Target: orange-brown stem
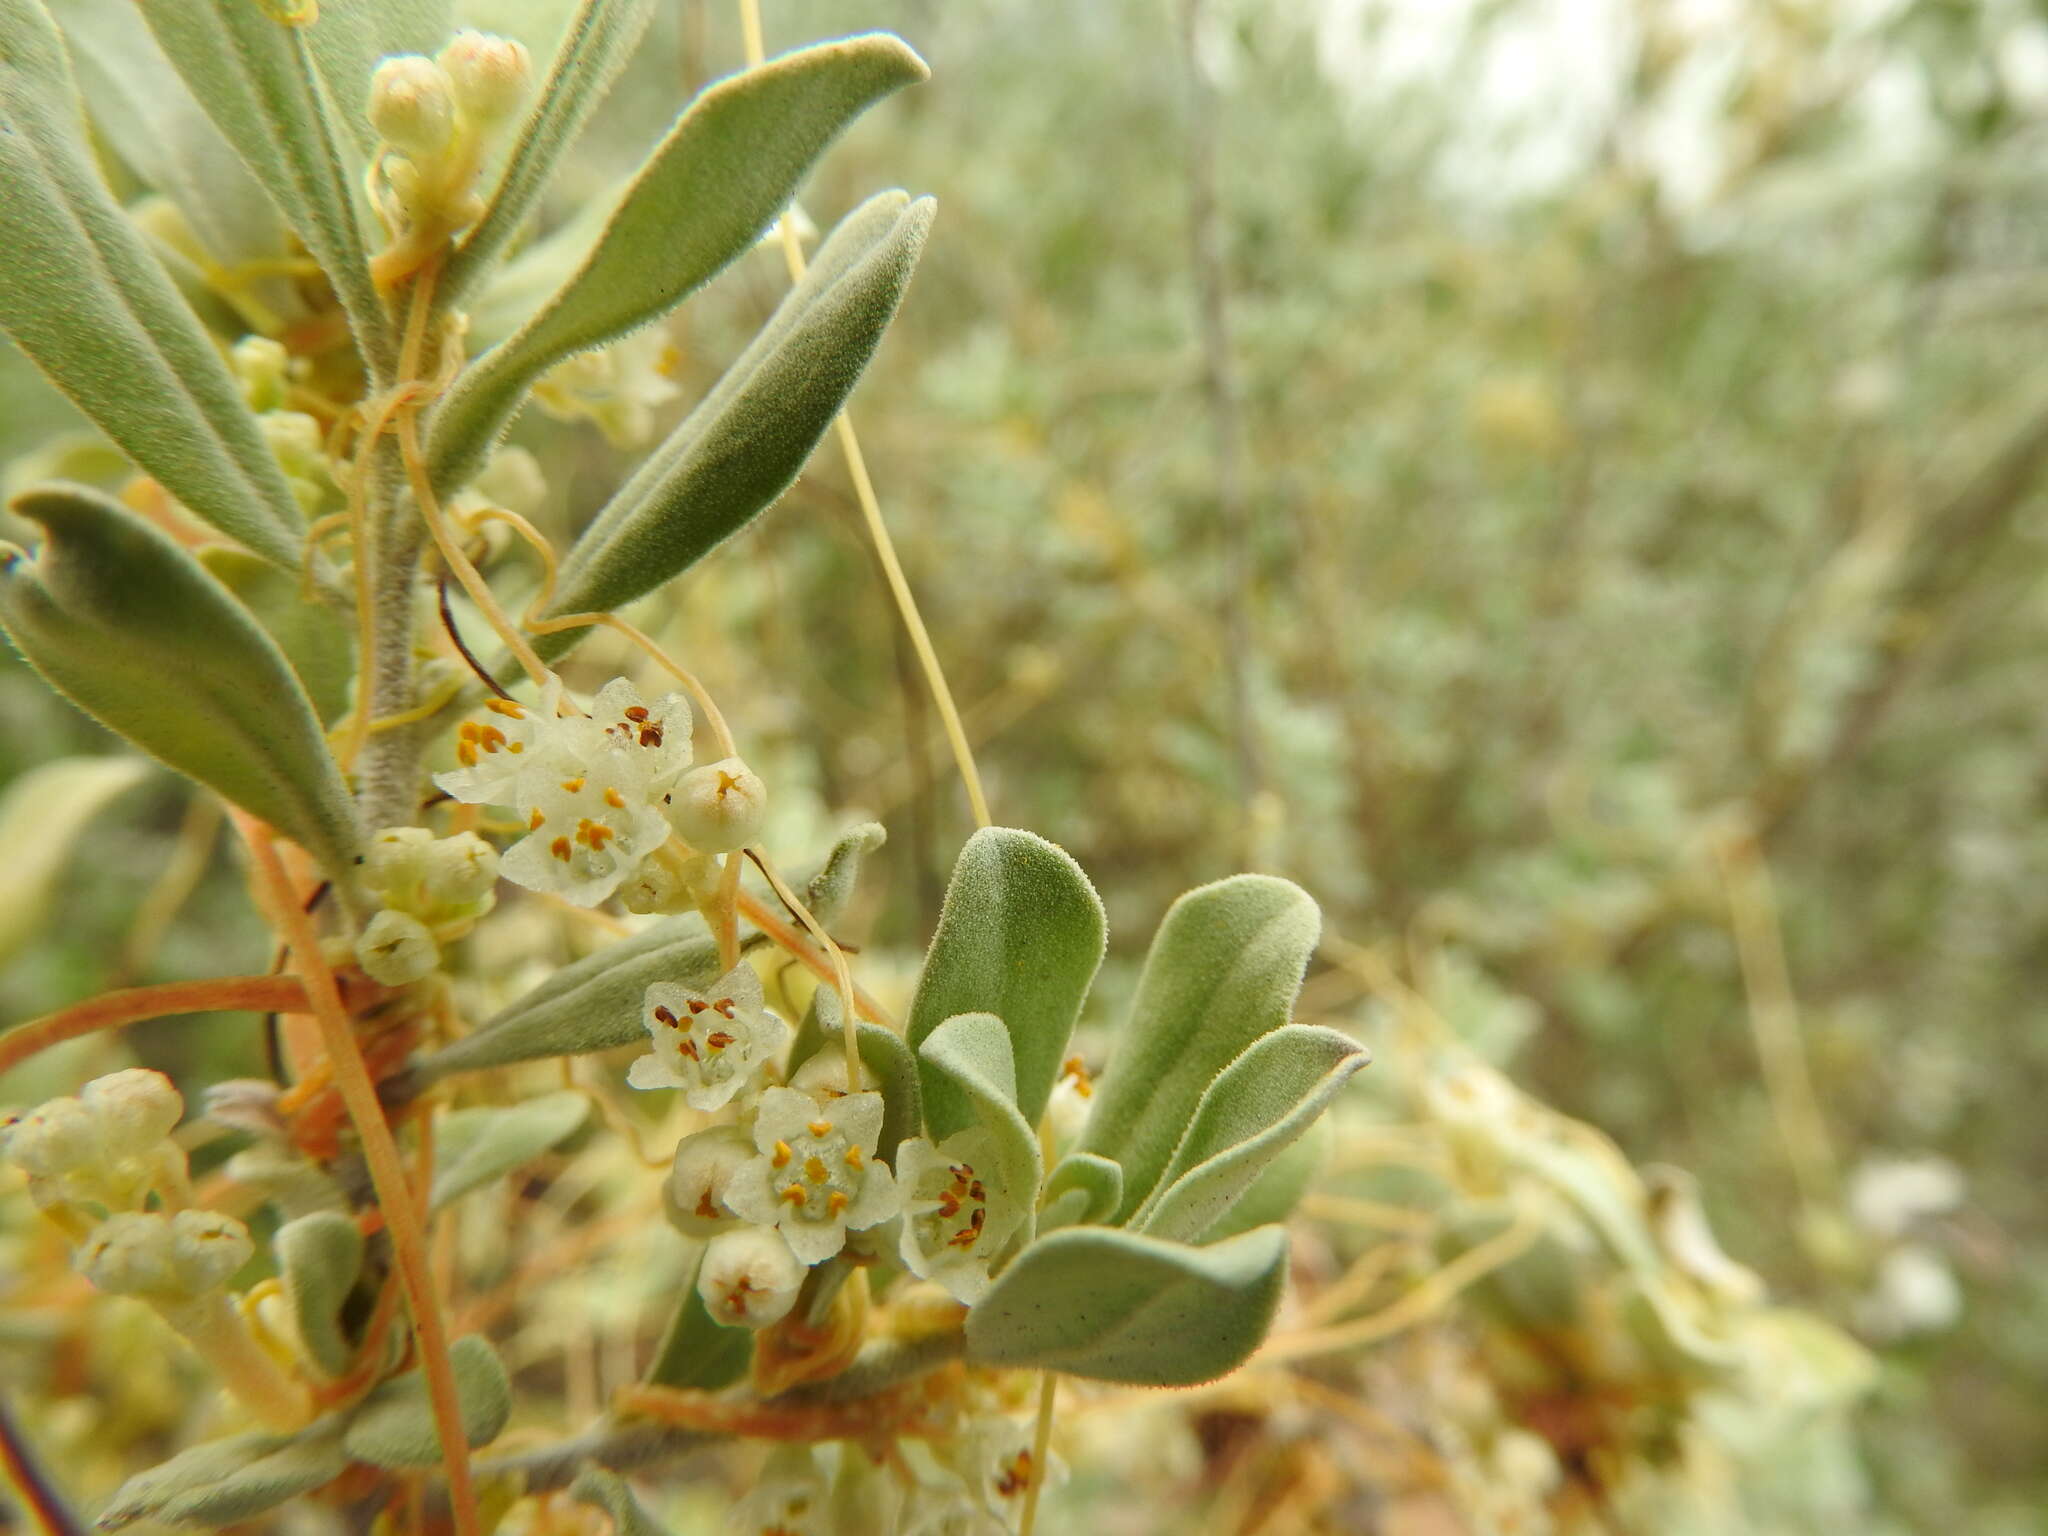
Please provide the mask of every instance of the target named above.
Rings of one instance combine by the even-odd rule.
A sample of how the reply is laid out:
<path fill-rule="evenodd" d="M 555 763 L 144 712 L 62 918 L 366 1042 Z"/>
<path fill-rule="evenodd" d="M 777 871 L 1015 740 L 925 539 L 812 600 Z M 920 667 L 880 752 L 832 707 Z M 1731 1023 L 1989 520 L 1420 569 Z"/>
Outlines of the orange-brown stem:
<path fill-rule="evenodd" d="M 837 973 L 829 958 L 771 908 L 742 888 L 737 895 L 738 911 L 776 944 L 794 957 L 823 982 L 837 986 Z M 855 1011 L 861 1017 L 884 1028 L 896 1030 L 896 1023 L 885 1008 L 857 985 L 852 988 Z"/>
<path fill-rule="evenodd" d="M 98 1031 L 171 1015 L 215 1011 L 304 1012 L 309 1006 L 303 985 L 296 976 L 275 975 L 221 978 L 129 988 L 110 992 L 28 1022 L 0 1035 L 0 1073 L 6 1072 L 44 1049 Z"/>

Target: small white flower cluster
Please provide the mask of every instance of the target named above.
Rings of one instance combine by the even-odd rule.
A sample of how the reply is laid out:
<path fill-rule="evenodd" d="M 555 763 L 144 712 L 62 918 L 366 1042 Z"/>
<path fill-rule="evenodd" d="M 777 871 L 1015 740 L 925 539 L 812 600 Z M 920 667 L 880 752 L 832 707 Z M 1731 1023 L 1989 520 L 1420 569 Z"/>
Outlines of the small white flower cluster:
<path fill-rule="evenodd" d="M 763 782 L 736 757 L 692 770 L 692 716 L 687 698 L 674 691 L 648 702 L 630 681 L 619 677 L 598 692 L 587 715 L 563 712 L 566 695 L 552 678 L 536 708 L 507 699 L 488 700 L 485 714 L 458 727 L 457 769 L 436 775 L 436 784 L 459 802 L 512 807 L 528 831 L 504 853 L 499 871 L 509 880 L 584 905 L 596 905 L 626 886 L 637 910 L 679 910 L 691 897 L 691 885 L 655 858 L 674 833 L 698 856 L 729 852 L 755 839 L 766 807 Z"/>
<path fill-rule="evenodd" d="M 440 944 L 461 936 L 494 906 L 500 856 L 488 843 L 470 831 L 438 839 L 425 829 L 414 827 L 385 828 L 372 839 L 365 859 L 364 882 L 385 903 L 366 925 L 355 946 L 359 965 L 374 979 L 394 987 L 421 979 L 438 965 Z"/>
<path fill-rule="evenodd" d="M 325 451 L 325 437 L 317 417 L 288 408 L 291 362 L 287 349 L 275 339 L 251 334 L 236 342 L 229 359 L 242 393 L 300 508 L 310 517 L 318 514 L 334 488 Z"/>

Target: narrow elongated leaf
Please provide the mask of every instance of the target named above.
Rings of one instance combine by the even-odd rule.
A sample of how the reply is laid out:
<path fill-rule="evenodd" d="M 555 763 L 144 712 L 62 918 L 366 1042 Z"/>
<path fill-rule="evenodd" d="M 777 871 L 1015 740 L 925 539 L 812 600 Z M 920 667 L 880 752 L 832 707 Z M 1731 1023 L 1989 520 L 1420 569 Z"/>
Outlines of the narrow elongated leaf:
<path fill-rule="evenodd" d="M 894 36 L 871 34 L 797 51 L 713 84 L 684 112 L 632 182 L 585 264 L 518 333 L 477 360 L 459 379 L 431 423 L 427 457 L 436 487 L 450 491 L 470 479 L 538 376 L 569 355 L 604 344 L 665 313 L 750 246 L 793 194 L 806 169 L 841 130 L 873 102 L 928 73 L 916 54 Z"/>
<path fill-rule="evenodd" d="M 866 822 L 853 827 L 838 840 L 823 863 L 807 884 L 804 899 L 806 908 L 819 923 L 829 928 L 843 916 L 850 902 L 866 857 L 881 847 L 886 840 L 886 831 L 879 822 Z"/>
<path fill-rule="evenodd" d="M 1027 1213 L 1024 1238 L 1028 1242 L 1043 1171 L 1036 1132 L 1018 1110 L 1010 1035 L 999 1018 L 984 1013 L 953 1016 L 928 1034 L 918 1051 L 920 1081 L 924 1091 L 926 1134 L 936 1143 L 975 1125 L 988 1132 L 995 1145 L 1000 1185 L 1009 1198 L 1024 1203 Z"/>
<path fill-rule="evenodd" d="M 1008 1032 L 1016 1068 L 1016 1104 L 1026 1123 L 1035 1126 L 1043 1112 L 1078 1014 L 1105 950 L 1106 922 L 1099 897 L 1077 863 L 1065 851 L 1027 831 L 988 827 L 970 838 L 957 858 L 905 1031 L 914 1049 L 953 1015 L 978 1012 L 996 1015 Z"/>
<path fill-rule="evenodd" d="M 47 530 L 38 560 L 0 545 L 0 626 L 45 679 L 102 723 L 302 844 L 338 879 L 350 875 L 361 836 L 354 807 L 303 689 L 282 653 L 226 589 L 170 539 L 114 502 L 84 488 L 52 486 L 17 497 L 13 509 Z"/>
<path fill-rule="evenodd" d="M 229 546 L 213 546 L 199 551 L 199 562 L 236 596 L 277 644 L 296 672 L 322 722 L 334 721 L 348 708 L 354 669 L 354 635 L 352 625 L 335 609 L 305 597 L 300 579 Z"/>
<path fill-rule="evenodd" d="M 337 126 L 340 118 L 367 110 L 365 101 L 331 103 L 315 67 L 306 28 L 281 24 L 251 0 L 150 0 L 137 8 L 166 56 L 331 280 L 365 356 L 387 368 L 396 360 L 392 330 L 370 275 L 357 191 L 353 133 Z"/>
<path fill-rule="evenodd" d="M 90 117 L 118 156 L 147 183 L 175 206 L 209 255 L 222 266 L 283 258 L 291 253 L 285 226 L 272 202 L 176 75 L 146 28 L 136 25 L 134 0 L 65 0 L 60 18 Z M 290 283 L 281 276 L 252 285 L 263 302 L 291 313 L 294 304 Z"/>
<path fill-rule="evenodd" d="M 439 287 L 447 303 L 457 303 L 488 274 L 534 209 L 557 161 L 574 141 L 637 46 L 655 10 L 656 0 L 580 0 L 527 120 L 483 215 L 459 244 L 444 269 Z"/>
<path fill-rule="evenodd" d="M 1207 1088 L 1151 1199 L 1138 1212 L 1134 1225 L 1156 1236 L 1193 1242 L 1223 1217 L 1282 1151 L 1303 1135 L 1347 1080 L 1370 1060 L 1368 1052 L 1348 1036 L 1319 1026 L 1285 1025 L 1253 1042 Z"/>
<path fill-rule="evenodd" d="M 1185 893 L 1169 911 L 1148 953 L 1130 1013 L 1098 1088 L 1081 1148 L 1114 1158 L 1125 1170 L 1122 1221 L 1150 1194 L 1210 1082 L 1252 1041 L 1285 1023 L 1321 926 L 1316 905 L 1300 888 L 1274 877 L 1243 874 Z"/>
<path fill-rule="evenodd" d="M 175 286 L 101 183 L 85 142 L 62 40 L 39 0 L 0 0 L 0 188 L 4 188 L 6 252 L 0 263 L 0 328 L 124 453 L 202 519 L 277 564 L 297 568 L 300 511 L 224 363 Z"/>
<path fill-rule="evenodd" d="M 443 1456 L 426 1381 L 418 1369 L 385 1381 L 372 1392 L 346 1428 L 343 1443 L 350 1458 L 390 1469 L 442 1465 Z M 455 1340 L 449 1351 L 465 1437 L 472 1448 L 487 1444 L 503 1430 L 512 1408 L 509 1378 L 495 1350 L 480 1336 L 472 1334 Z"/>
<path fill-rule="evenodd" d="M 853 217 L 872 242 L 836 241 L 796 288 L 710 394 L 649 458 L 572 547 L 553 614 L 616 609 L 687 569 L 752 520 L 788 488 L 847 398 L 895 313 L 925 239 L 934 207 L 928 198 L 911 204 L 896 192 L 876 199 Z M 538 641 L 544 656 L 565 652 L 585 632 L 569 630 Z M 900 210 L 887 223 L 862 216 L 877 205 Z"/>
<path fill-rule="evenodd" d="M 1287 1221 L 1326 1162 L 1333 1137 L 1329 1117 L 1316 1118 L 1304 1134 L 1285 1147 L 1221 1217 L 1197 1237 L 1198 1242 L 1216 1242 L 1256 1227 Z"/>
<path fill-rule="evenodd" d="M 436 1128 L 436 1166 L 429 1207 L 436 1209 L 521 1167 L 573 1134 L 586 1120 L 590 1104 L 582 1093 L 566 1089 L 506 1107 L 478 1107 L 454 1111 L 443 1117 Z"/>
<path fill-rule="evenodd" d="M 1243 1363 L 1266 1335 L 1284 1284 L 1287 1250 L 1284 1231 L 1268 1226 L 1202 1249 L 1106 1227 L 1074 1226 L 1050 1233 L 1024 1249 L 966 1318 L 968 1360 L 987 1365 L 1045 1368 L 1098 1380 L 1156 1386 L 1193 1385 L 1216 1379 Z"/>
<path fill-rule="evenodd" d="M 341 1211 L 320 1211 L 290 1221 L 279 1229 L 274 1241 L 281 1281 L 302 1343 L 329 1378 L 340 1378 L 350 1366 L 354 1349 L 341 1324 L 341 1312 L 360 1275 L 364 1252 L 364 1238 L 354 1219 Z"/>
<path fill-rule="evenodd" d="M 641 1014 L 645 989 L 654 982 L 667 981 L 694 987 L 706 986 L 720 974 L 717 947 L 696 917 L 680 917 L 657 925 L 552 973 L 546 981 L 463 1038 L 412 1063 L 396 1095 L 387 1086 L 386 1101 L 403 1100 L 450 1074 L 548 1057 L 606 1050 L 648 1039 Z"/>
<path fill-rule="evenodd" d="M 121 1485 L 95 1524 L 101 1531 L 116 1531 L 145 1518 L 157 1523 L 226 1526 L 242 1522 L 330 1482 L 347 1469 L 348 1461 L 331 1424 L 317 1424 L 295 1437 L 258 1433 L 242 1434 L 196 1446 Z"/>
<path fill-rule="evenodd" d="M 1093 1154 L 1076 1152 L 1060 1160 L 1046 1180 L 1040 1219 L 1040 1229 L 1048 1231 L 1062 1226 L 1106 1221 L 1121 1203 L 1122 1171 L 1113 1161 Z"/>
<path fill-rule="evenodd" d="M 77 837 L 109 801 L 148 776 L 150 769 L 138 758 L 124 755 L 62 758 L 43 764 L 15 779 L 0 799 L 0 848 L 7 850 L 7 875 L 0 883 L 0 968 L 41 933 L 54 910 L 49 898 Z"/>

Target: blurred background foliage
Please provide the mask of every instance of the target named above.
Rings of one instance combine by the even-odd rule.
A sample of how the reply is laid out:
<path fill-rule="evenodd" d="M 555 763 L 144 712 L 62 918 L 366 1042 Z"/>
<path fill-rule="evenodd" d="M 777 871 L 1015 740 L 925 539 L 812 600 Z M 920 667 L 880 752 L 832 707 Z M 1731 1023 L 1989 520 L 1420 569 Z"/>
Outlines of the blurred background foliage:
<path fill-rule="evenodd" d="M 802 198 L 820 228 L 884 183 L 937 195 L 941 219 L 901 319 L 854 403 L 890 521 L 974 739 L 997 819 L 1059 840 L 1092 872 L 1112 913 L 1112 963 L 1091 1018 L 1105 1024 L 1164 905 L 1186 886 L 1250 866 L 1293 877 L 1323 902 L 1329 936 L 1300 1011 L 1363 1029 L 1395 1084 L 1422 1015 L 1554 1109 L 1602 1128 L 1632 1160 L 1690 1169 L 1722 1243 L 1784 1300 L 1827 1317 L 1877 1351 L 1878 1376 L 1815 1491 L 1698 1529 L 2048 1531 L 2048 1034 L 2037 1023 L 2048 970 L 2044 549 L 2048 536 L 2048 5 L 2012 0 L 774 0 L 771 47 L 873 25 L 898 30 L 932 62 L 934 79 L 857 127 Z M 777 793 L 780 844 L 800 859 L 856 811 L 891 829 L 859 928 L 877 967 L 922 945 L 967 815 L 837 457 L 827 448 L 775 514 L 637 615 L 698 664 Z M 219 849 L 188 899 L 136 926 L 175 850 L 211 835 L 178 786 L 156 774 L 90 823 L 0 978 L 4 1023 L 123 981 L 262 970 L 265 942 Z M 674 0 L 555 192 L 560 223 L 621 174 L 679 97 L 740 57 L 728 7 Z M 786 282 L 766 250 L 685 309 L 634 403 L 665 428 L 763 320 Z M 528 415 L 521 432 L 546 471 L 548 526 L 568 535 L 631 461 L 594 426 Z M 0 665 L 0 778 L 110 745 L 7 657 Z M 132 1042 L 140 1057 L 199 1083 L 257 1068 L 254 1029 L 157 1027 Z M 0 353 L 0 460 L 42 456 L 73 421 L 16 356 Z M 1392 1416 L 1436 1370 L 1412 1338 L 1354 1365 L 1341 1390 Z M 470 19 L 546 47 L 559 3 L 473 0 Z M 1195 1424 L 1202 1454 L 1225 1466 L 1235 1422 L 1221 1409 Z M 1586 1529 L 1680 1529 L 1597 1501 Z M 1397 1499 L 1360 1530 L 1532 1529 L 1527 1525 L 1396 1523 Z M 1519 1416 L 1571 1466 L 1571 1437 L 1523 1401 Z M 1362 1251 L 1336 1222 L 1328 1265 Z"/>

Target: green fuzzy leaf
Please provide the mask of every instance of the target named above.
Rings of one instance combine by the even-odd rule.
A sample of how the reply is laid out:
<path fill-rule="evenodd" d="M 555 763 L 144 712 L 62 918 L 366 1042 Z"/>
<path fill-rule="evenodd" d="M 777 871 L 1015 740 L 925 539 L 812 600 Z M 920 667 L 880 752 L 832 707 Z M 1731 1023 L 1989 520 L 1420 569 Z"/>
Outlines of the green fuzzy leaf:
<path fill-rule="evenodd" d="M 982 1012 L 950 1017 L 925 1037 L 917 1052 L 928 1136 L 935 1143 L 976 1125 L 987 1131 L 994 1140 L 1000 1185 L 1011 1198 L 1023 1200 L 1034 1217 L 1042 1173 L 1041 1155 L 1036 1134 L 1016 1105 L 1016 1079 L 1010 1036 L 1001 1019 Z M 1028 1242 L 1031 1229 L 1028 1216 L 1024 1238 Z"/>
<path fill-rule="evenodd" d="M 753 244 L 793 194 L 804 172 L 837 134 L 874 101 L 929 74 L 921 60 L 901 41 L 885 34 L 870 34 L 796 51 L 711 85 L 680 117 L 628 187 L 598 242 L 581 268 L 517 334 L 480 357 L 458 380 L 431 423 L 427 454 L 435 486 L 447 492 L 471 478 L 537 377 L 572 354 L 602 345 L 664 314 Z"/>
<path fill-rule="evenodd" d="M 291 492 L 224 363 L 175 286 L 101 183 L 84 138 L 62 40 L 39 0 L 0 0 L 0 206 L 5 206 L 6 259 L 0 262 L 0 328 L 129 457 L 200 518 L 286 569 L 297 568 L 302 520 Z"/>
<path fill-rule="evenodd" d="M 355 1350 L 342 1325 L 341 1312 L 361 1273 L 365 1239 L 353 1218 L 340 1211 L 320 1211 L 280 1226 L 274 1242 L 280 1276 L 301 1341 L 330 1379 L 346 1374 Z"/>
<path fill-rule="evenodd" d="M 13 503 L 18 514 L 43 525 L 47 536 L 37 560 L 0 545 L 0 627 L 52 685 L 105 725 L 300 843 L 339 879 L 349 874 L 361 836 L 354 807 L 306 695 L 282 653 L 228 591 L 173 541 L 119 505 L 83 488 L 52 486 L 27 492 Z"/>
<path fill-rule="evenodd" d="M 892 1162 L 897 1144 L 905 1137 L 918 1134 L 923 1120 L 918 1066 L 902 1039 L 891 1031 L 865 1021 L 858 1021 L 856 1046 L 864 1066 L 874 1074 L 884 1099 L 884 1117 L 878 1141 L 878 1156 Z M 791 1073 L 822 1049 L 836 1048 L 843 1037 L 843 1014 L 836 990 L 820 985 L 798 1027 L 788 1059 Z"/>
<path fill-rule="evenodd" d="M 583 1093 L 564 1089 L 507 1107 L 478 1107 L 454 1111 L 443 1117 L 436 1127 L 436 1167 L 429 1205 L 436 1211 L 461 1196 L 494 1181 L 529 1162 L 575 1133 L 588 1117 L 589 1102 Z"/>
<path fill-rule="evenodd" d="M 386 1468 L 428 1467 L 442 1464 L 443 1457 L 425 1378 L 417 1369 L 385 1381 L 371 1392 L 345 1429 L 343 1444 L 350 1458 Z M 472 1448 L 487 1444 L 501 1433 L 510 1416 L 512 1403 L 509 1379 L 496 1351 L 479 1335 L 468 1335 L 455 1340 L 449 1351 L 465 1437 Z"/>
<path fill-rule="evenodd" d="M 163 1524 L 221 1527 L 242 1522 L 328 1483 L 345 1471 L 349 1461 L 330 1424 L 317 1424 L 295 1437 L 260 1433 L 242 1434 L 197 1446 L 123 1483 L 96 1522 L 99 1529 L 112 1532 L 144 1519 Z"/>
<path fill-rule="evenodd" d="M 1315 1119 L 1304 1134 L 1283 1149 L 1220 1219 L 1199 1235 L 1198 1242 L 1216 1242 L 1256 1227 L 1287 1221 L 1325 1164 L 1333 1138 L 1329 1117 Z"/>
<path fill-rule="evenodd" d="M 900 192 L 875 197 L 844 222 L 805 277 L 705 399 L 646 461 L 578 539 L 565 561 L 562 591 L 550 611 L 556 615 L 615 609 L 680 574 L 753 519 L 790 485 L 841 408 L 890 323 L 921 250 L 935 206 L 927 199 L 909 203 Z M 537 640 L 543 656 L 561 655 L 587 632 L 573 629 Z"/>
<path fill-rule="evenodd" d="M 455 31 L 454 7 L 450 0 L 322 0 L 317 21 L 305 30 L 314 63 L 331 102 L 334 119 L 352 145 L 357 159 L 366 162 L 377 146 L 377 135 L 369 121 L 367 109 L 371 77 L 383 57 L 399 54 L 435 55 Z"/>
<path fill-rule="evenodd" d="M 172 65 L 330 279 L 365 357 L 387 369 L 397 361 L 392 330 L 369 270 L 357 189 L 353 131 L 337 125 L 366 111 L 365 101 L 332 102 L 317 70 L 307 29 L 277 23 L 253 0 L 151 0 L 137 8 Z"/>
<path fill-rule="evenodd" d="M 988 1013 L 1000 1018 L 1009 1035 L 1016 1068 L 1016 1104 L 1026 1123 L 1035 1126 L 1043 1113 L 1074 1025 L 1105 950 L 1106 922 L 1099 897 L 1077 863 L 1063 850 L 1027 831 L 986 827 L 969 838 L 956 861 L 909 1016 L 906 1037 L 915 1049 L 945 1020 L 961 1013 Z M 944 1119 L 953 1111 L 928 1105 L 926 1114 Z"/>
<path fill-rule="evenodd" d="M 603 1510 L 613 1521 L 612 1536 L 669 1536 L 668 1532 L 644 1510 L 625 1481 L 617 1474 L 593 1464 L 585 1466 L 568 1488 L 569 1499 Z"/>
<path fill-rule="evenodd" d="M 556 164 L 578 135 L 636 48 L 653 15 L 657 0 L 580 0 L 531 111 L 484 212 L 450 257 L 438 285 L 444 304 L 456 304 L 488 273 L 534 210 Z"/>
<path fill-rule="evenodd" d="M 1047 1179 L 1041 1203 L 1040 1230 L 1047 1231 L 1070 1225 L 1106 1222 L 1120 1204 L 1122 1191 L 1122 1170 L 1113 1160 L 1078 1151 L 1062 1159 Z"/>
<path fill-rule="evenodd" d="M 354 635 L 350 622 L 323 602 L 306 600 L 299 578 L 228 546 L 210 546 L 198 552 L 200 563 L 241 601 L 276 643 L 291 664 L 323 722 L 335 720 L 349 708 L 354 670 Z"/>
<path fill-rule="evenodd" d="M 701 1250 L 693 1263 L 646 1380 L 654 1385 L 715 1391 L 738 1381 L 748 1371 L 753 1355 L 753 1334 L 750 1329 L 723 1327 L 710 1316 L 695 1283 L 702 1258 Z"/>
<path fill-rule="evenodd" d="M 1081 1148 L 1114 1158 L 1124 1169 L 1126 1183 L 1119 1220 L 1126 1220 L 1151 1193 L 1212 1079 L 1253 1041 L 1285 1023 L 1320 930 L 1315 902 L 1292 883 L 1272 877 L 1242 874 L 1184 894 L 1169 911 L 1148 953 L 1133 1006 L 1100 1082 Z"/>
<path fill-rule="evenodd" d="M 659 980 L 703 987 L 720 975 L 717 946 L 694 915 L 670 919 L 552 973 L 548 979 L 465 1037 L 414 1062 L 408 1075 L 413 1092 L 454 1073 L 544 1058 L 597 1052 L 647 1040 L 641 1009 L 646 988 Z"/>
<path fill-rule="evenodd" d="M 133 0 L 63 0 L 61 20 L 89 115 L 112 149 L 139 177 L 173 204 L 209 254 L 223 266 L 288 257 L 291 249 L 285 226 L 267 195 L 175 74 L 146 28 L 137 26 Z M 297 307 L 289 282 L 282 277 L 254 281 L 251 291 L 266 305 L 290 315 Z"/>
<path fill-rule="evenodd" d="M 857 825 L 842 835 L 806 886 L 804 904 L 816 921 L 828 929 L 843 916 L 850 902 L 866 857 L 884 845 L 887 833 L 880 823 L 866 822 Z"/>
<path fill-rule="evenodd" d="M 1303 1135 L 1349 1078 L 1371 1060 L 1368 1052 L 1352 1038 L 1321 1026 L 1285 1025 L 1253 1043 L 1209 1085 L 1152 1196 L 1136 1214 L 1133 1226 L 1157 1236 L 1192 1242 L 1221 1220 L 1279 1154 Z"/>
<path fill-rule="evenodd" d="M 7 850 L 7 873 L 0 885 L 0 967 L 40 936 L 53 911 L 50 897 L 76 839 L 110 800 L 147 778 L 150 771 L 142 761 L 125 755 L 58 758 L 15 778 L 0 798 L 0 848 Z"/>
<path fill-rule="evenodd" d="M 1244 1362 L 1266 1335 L 1284 1285 L 1287 1257 L 1286 1234 L 1277 1227 L 1264 1228 L 1200 1249 L 1112 1228 L 1078 1225 L 1048 1234 L 1024 1249 L 968 1315 L 965 1327 L 969 1362 L 995 1366 L 1044 1368 L 1097 1380 L 1143 1385 L 1184 1386 L 1215 1380 Z"/>

